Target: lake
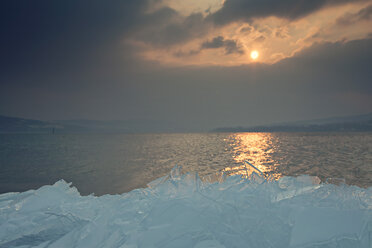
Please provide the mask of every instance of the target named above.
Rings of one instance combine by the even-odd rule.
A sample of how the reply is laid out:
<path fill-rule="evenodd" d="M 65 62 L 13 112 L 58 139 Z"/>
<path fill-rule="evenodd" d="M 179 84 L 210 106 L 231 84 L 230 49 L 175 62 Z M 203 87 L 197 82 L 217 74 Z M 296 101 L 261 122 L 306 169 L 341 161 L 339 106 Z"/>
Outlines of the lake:
<path fill-rule="evenodd" d="M 182 166 L 184 172 L 197 171 L 201 177 L 223 170 L 228 174 L 243 174 L 252 172 L 252 168 L 243 161 L 248 161 L 263 173 L 272 175 L 277 178 L 284 176 L 295 176 L 305 174 L 318 176 L 322 180 L 342 178 L 349 184 L 365 187 L 372 186 L 372 133 L 188 133 L 182 134 L 19 134 L 0 134 L 0 193 L 34 189 L 46 184 L 52 184 L 61 179 L 72 182 L 83 195 L 94 193 L 95 195 L 123 193 L 141 187 L 145 187 L 148 182 L 165 175 L 176 165 Z"/>

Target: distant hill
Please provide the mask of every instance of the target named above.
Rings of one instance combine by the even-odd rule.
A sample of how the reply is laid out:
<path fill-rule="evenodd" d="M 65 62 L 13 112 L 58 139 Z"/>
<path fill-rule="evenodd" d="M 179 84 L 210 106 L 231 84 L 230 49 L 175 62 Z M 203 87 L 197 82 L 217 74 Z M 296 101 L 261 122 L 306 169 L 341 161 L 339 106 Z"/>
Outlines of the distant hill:
<path fill-rule="evenodd" d="M 368 113 L 370 114 L 352 116 L 338 117 L 310 120 L 298 121 L 292 122 L 280 123 L 268 125 L 264 125 L 249 127 L 225 127 L 214 129 L 213 132 L 354 132 L 372 132 L 372 113 Z"/>
<path fill-rule="evenodd" d="M 185 127 L 180 127 L 172 123 L 163 121 L 142 119 L 132 120 L 115 120 L 111 121 L 91 120 L 67 120 L 45 121 L 3 116 L 0 115 L 0 133 L 159 133 L 182 132 L 188 131 Z M 249 127 L 224 127 L 211 130 L 214 132 L 320 132 L 343 131 L 372 131 L 372 113 L 364 115 L 350 116 L 291 122 Z"/>
<path fill-rule="evenodd" d="M 169 132 L 174 132 L 181 131 L 174 124 L 169 122 L 156 120 L 140 119 L 135 119 L 131 120 L 113 120 L 109 121 L 93 120 L 67 120 L 55 121 L 63 125 L 70 126 L 78 127 L 84 130 L 92 132 L 108 132 L 131 133 L 136 133 Z"/>
<path fill-rule="evenodd" d="M 89 120 L 67 120 L 45 121 L 35 120 L 4 116 L 0 116 L 0 133 L 74 133 L 134 133 L 167 132 L 174 132 L 181 131 L 171 123 L 162 121 L 150 120 L 125 120 L 111 121 Z"/>
<path fill-rule="evenodd" d="M 0 116 L 0 133 L 12 133 L 16 132 L 31 133 L 42 133 L 53 132 L 53 129 L 59 129 L 63 128 L 63 127 L 56 123 L 48 122 L 37 120 L 18 118 L 14 117 Z"/>

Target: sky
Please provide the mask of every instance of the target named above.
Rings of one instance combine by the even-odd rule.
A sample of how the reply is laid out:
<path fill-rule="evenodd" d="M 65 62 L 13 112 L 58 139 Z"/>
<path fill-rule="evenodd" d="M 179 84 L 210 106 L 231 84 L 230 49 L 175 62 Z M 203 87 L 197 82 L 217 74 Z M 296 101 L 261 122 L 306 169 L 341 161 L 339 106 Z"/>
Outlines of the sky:
<path fill-rule="evenodd" d="M 0 115 L 46 120 L 84 119 L 103 120 L 128 120 L 137 119 L 166 121 L 195 130 L 207 130 L 218 127 L 231 126 L 246 126 L 347 115 L 354 115 L 372 112 L 372 0 L 150 0 L 114 0 L 110 1 L 90 0 L 2 0 L 0 7 Z M 258 56 L 255 60 L 251 55 L 254 50 Z"/>

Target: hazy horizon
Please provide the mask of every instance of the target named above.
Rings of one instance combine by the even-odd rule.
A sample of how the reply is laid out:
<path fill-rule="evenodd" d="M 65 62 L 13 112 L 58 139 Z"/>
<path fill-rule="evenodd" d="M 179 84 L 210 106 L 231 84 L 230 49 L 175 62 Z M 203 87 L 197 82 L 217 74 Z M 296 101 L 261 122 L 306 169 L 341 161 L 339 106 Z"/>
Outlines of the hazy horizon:
<path fill-rule="evenodd" d="M 130 119 L 81 119 L 77 118 L 73 119 L 42 119 L 30 118 L 26 118 L 23 116 L 15 116 L 5 115 L 0 113 L 0 116 L 6 117 L 23 119 L 38 120 L 47 122 L 60 121 L 83 121 L 112 122 L 119 121 L 117 122 L 124 121 L 163 121 L 159 119 L 138 118 Z M 340 118 L 355 117 L 363 116 L 372 115 L 372 112 L 367 112 L 363 113 L 348 115 L 332 115 L 319 118 L 307 119 L 301 119 L 289 120 L 281 122 L 277 122 L 275 121 L 266 123 L 256 124 L 257 125 L 265 125 L 274 124 L 285 123 L 289 122 L 290 123 L 294 123 L 306 121 L 310 121 L 323 120 Z"/>
<path fill-rule="evenodd" d="M 175 123 L 192 128 L 209 128 L 227 126 L 247 126 L 372 113 L 372 17 L 372 0 L 348 1 L 335 1 L 321 0 L 306 4 L 301 1 L 269 1 L 263 5 L 258 1 L 227 0 L 222 3 L 216 0 L 206 0 L 195 2 L 146 0 L 105 3 L 96 0 L 87 4 L 83 1 L 25 1 L 20 4 L 7 0 L 2 2 L 0 26 L 4 34 L 0 44 L 0 71 L 0 111 L 2 115 L 42 120 L 69 120 L 73 119 L 114 120 L 148 119 Z"/>

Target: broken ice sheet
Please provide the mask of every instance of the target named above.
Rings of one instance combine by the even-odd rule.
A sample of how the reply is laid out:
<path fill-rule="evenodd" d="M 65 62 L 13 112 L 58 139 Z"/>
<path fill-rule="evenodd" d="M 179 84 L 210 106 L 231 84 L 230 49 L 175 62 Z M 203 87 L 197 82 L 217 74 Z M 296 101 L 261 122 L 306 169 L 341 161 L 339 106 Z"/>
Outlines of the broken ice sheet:
<path fill-rule="evenodd" d="M 257 173 L 252 177 L 246 178 L 235 176 L 225 178 L 224 174 L 217 174 L 201 180 L 196 173 L 181 174 L 177 166 L 169 175 L 149 183 L 149 188 L 137 189 L 121 195 L 81 196 L 76 189 L 64 181 L 60 181 L 53 185 L 20 193 L 9 193 L 0 195 L 0 247 L 113 247 L 188 247 L 251 247 L 255 248 L 268 247 L 286 248 L 291 247 L 336 247 L 369 248 L 372 235 L 372 188 L 367 189 L 344 185 L 322 184 L 318 178 L 309 176 L 291 177 L 284 177 L 278 181 L 268 180 Z"/>

